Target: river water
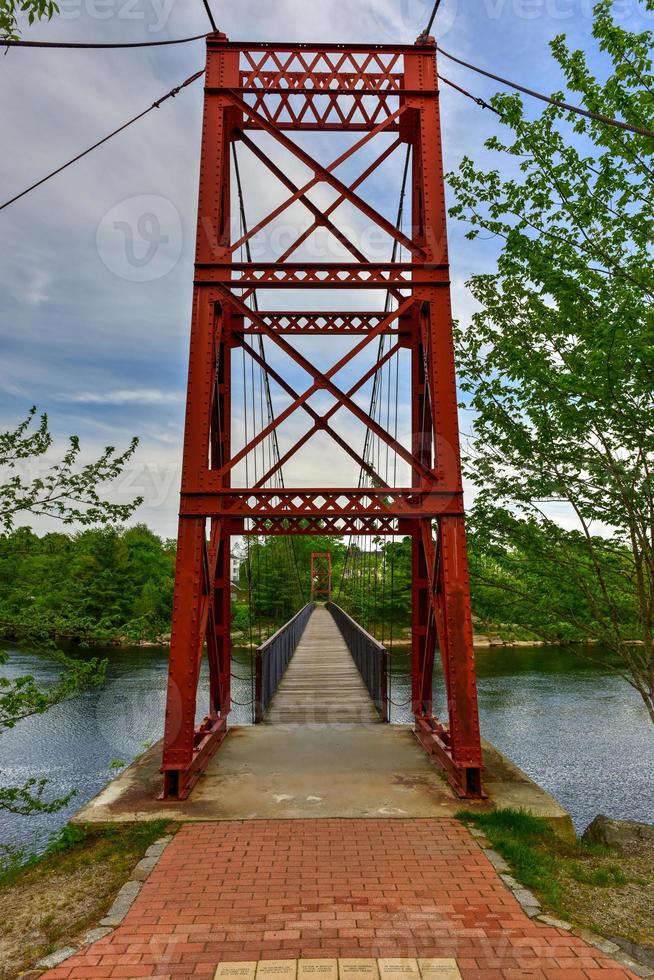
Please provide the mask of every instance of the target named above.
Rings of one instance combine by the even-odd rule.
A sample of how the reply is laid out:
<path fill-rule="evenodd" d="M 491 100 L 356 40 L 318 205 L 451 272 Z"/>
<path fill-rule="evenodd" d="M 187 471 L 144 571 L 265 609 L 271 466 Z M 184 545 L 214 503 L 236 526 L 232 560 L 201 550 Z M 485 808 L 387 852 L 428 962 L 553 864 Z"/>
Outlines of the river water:
<path fill-rule="evenodd" d="M 512 649 L 498 648 L 477 651 L 479 703 L 482 734 L 549 791 L 569 810 L 579 831 L 600 811 L 614 817 L 654 822 L 654 729 L 638 696 L 617 673 L 589 662 L 582 654 L 591 655 L 595 651 L 549 646 Z M 38 850 L 80 805 L 96 794 L 115 772 L 111 765 L 128 762 L 161 736 L 164 711 L 167 650 L 134 648 L 98 651 L 109 660 L 107 684 L 40 716 L 27 719 L 0 736 L 0 777 L 4 785 L 20 785 L 29 778 L 48 778 L 48 792 L 59 797 L 74 789 L 77 797 L 58 814 L 22 817 L 0 812 L 0 844 Z M 246 649 L 234 650 L 232 723 L 251 722 L 250 662 Z M 10 649 L 9 661 L 0 672 L 7 677 L 31 673 L 42 682 L 55 681 L 58 667 L 45 656 Z M 410 723 L 408 661 L 398 652 L 393 656 L 392 722 Z M 446 717 L 441 675 L 435 674 L 434 709 Z"/>

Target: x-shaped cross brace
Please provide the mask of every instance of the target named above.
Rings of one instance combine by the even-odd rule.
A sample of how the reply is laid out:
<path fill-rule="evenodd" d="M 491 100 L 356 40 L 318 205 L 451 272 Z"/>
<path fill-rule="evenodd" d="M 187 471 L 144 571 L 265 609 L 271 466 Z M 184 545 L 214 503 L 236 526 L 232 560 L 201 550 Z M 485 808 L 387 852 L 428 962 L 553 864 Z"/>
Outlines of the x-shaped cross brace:
<path fill-rule="evenodd" d="M 222 476 L 242 459 L 320 388 L 327 390 L 339 403 L 339 407 L 344 406 L 367 427 L 403 459 L 431 485 L 434 478 L 433 473 L 352 400 L 353 399 L 330 380 L 392 322 L 404 313 L 414 302 L 414 297 L 407 297 L 397 309 L 391 312 L 365 337 L 325 373 L 319 370 L 252 310 L 224 284 L 216 283 L 217 287 L 228 299 L 235 309 L 258 326 L 261 332 L 272 339 L 276 345 L 286 353 L 314 379 L 314 383 L 290 405 L 263 429 L 224 466 L 216 472 L 216 476 Z"/>
<path fill-rule="evenodd" d="M 422 259 L 426 258 L 425 250 L 405 235 L 334 175 L 333 171 L 362 146 L 384 129 L 404 112 L 406 107 L 402 106 L 329 165 L 325 167 L 245 102 L 236 92 L 230 90 L 226 93 L 234 104 L 302 162 L 314 173 L 314 177 L 245 234 L 230 247 L 233 253 L 321 181 L 328 183 L 346 199 L 413 255 Z"/>

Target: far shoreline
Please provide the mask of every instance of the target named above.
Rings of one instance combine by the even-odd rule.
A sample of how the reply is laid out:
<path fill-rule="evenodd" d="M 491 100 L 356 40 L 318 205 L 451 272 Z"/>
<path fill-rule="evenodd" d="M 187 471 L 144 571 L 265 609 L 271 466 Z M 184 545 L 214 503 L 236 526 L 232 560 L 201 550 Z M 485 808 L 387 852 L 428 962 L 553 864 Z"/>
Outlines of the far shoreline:
<path fill-rule="evenodd" d="M 92 654 L 113 651 L 125 651 L 139 649 L 166 652 L 170 645 L 170 637 L 166 635 L 155 639 L 133 639 L 126 637 L 95 637 L 91 638 L 70 634 L 52 634 L 47 641 L 65 652 L 86 651 Z M 582 648 L 600 645 L 598 640 L 591 638 L 580 640 L 556 640 L 504 638 L 497 634 L 473 633 L 473 647 L 475 651 L 556 647 Z M 21 636 L 9 631 L 0 635 L 0 644 L 6 646 L 15 645 L 18 650 L 37 653 L 48 653 L 47 645 L 40 646 L 37 638 L 32 641 L 29 636 Z M 405 634 L 397 638 L 377 637 L 391 653 L 410 655 L 411 637 Z M 244 649 L 249 646 L 248 637 L 240 632 L 231 635 L 232 647 Z M 271 628 L 262 630 L 261 637 L 262 643 L 275 630 Z M 257 630 L 257 636 L 253 638 L 253 649 L 258 647 L 259 635 Z"/>

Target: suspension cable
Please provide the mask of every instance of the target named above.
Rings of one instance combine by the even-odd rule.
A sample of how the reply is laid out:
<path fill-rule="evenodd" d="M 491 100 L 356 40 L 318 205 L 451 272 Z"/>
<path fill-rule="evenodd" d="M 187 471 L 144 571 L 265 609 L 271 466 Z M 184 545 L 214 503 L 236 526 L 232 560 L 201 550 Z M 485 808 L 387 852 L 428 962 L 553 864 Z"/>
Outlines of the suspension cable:
<path fill-rule="evenodd" d="M 210 5 L 209 0 L 203 0 L 204 7 L 211 25 L 213 33 L 217 33 L 218 31 Z"/>
<path fill-rule="evenodd" d="M 160 46 L 178 45 L 204 39 L 211 35 L 204 33 L 198 35 L 175 39 L 139 42 L 80 42 L 27 40 L 19 39 L 0 39 L 0 45 L 4 47 L 17 47 L 63 49 L 122 49 L 145 48 Z"/>
<path fill-rule="evenodd" d="M 482 98 L 477 96 L 476 96 L 456 83 L 439 73 L 438 74 L 438 78 L 446 84 L 473 101 L 480 107 L 491 111 L 501 117 L 500 111 Z"/>
<path fill-rule="evenodd" d="M 466 68 L 525 94 L 536 99 L 609 126 L 649 138 L 654 138 L 654 130 L 625 122 L 557 99 L 495 74 L 463 60 L 439 47 L 439 53 L 456 63 Z M 185 44 L 210 37 L 207 33 L 180 38 L 156 41 L 136 42 L 79 42 L 12 39 L 7 38 L 0 40 L 0 44 L 6 48 L 11 47 L 90 50 L 133 49 Z M 442 81 L 473 100 L 480 106 L 501 114 L 488 103 L 472 94 L 443 76 L 439 75 Z M 436 0 L 426 27 L 419 36 L 420 40 L 428 38 L 442 0 Z M 213 33 L 219 32 L 208 1 L 203 0 L 204 6 L 210 21 Z M 137 115 L 127 126 L 141 117 Z M 116 134 L 112 133 L 97 145 Z M 69 163 L 77 161 L 78 157 Z"/>
<path fill-rule="evenodd" d="M 613 127 L 639 135 L 654 139 L 654 130 L 644 127 L 634 125 L 591 110 L 584 109 L 580 107 L 533 90 L 481 68 L 463 60 L 448 52 L 439 46 L 438 52 L 450 60 L 466 68 L 516 90 L 531 97 L 567 111 Z"/>
<path fill-rule="evenodd" d="M 154 109 L 158 109 L 166 100 L 173 98 L 183 89 L 204 75 L 206 70 L 202 69 L 189 77 L 153 103 L 147 108 L 129 120 L 109 134 L 86 149 L 67 162 L 33 184 L 0 205 L 0 211 L 60 173 L 79 160 L 148 114 Z"/>
<path fill-rule="evenodd" d="M 441 3 L 441 0 L 435 0 L 435 2 L 428 22 L 426 27 L 421 33 L 420 38 L 428 37 L 430 33 L 437 13 Z"/>

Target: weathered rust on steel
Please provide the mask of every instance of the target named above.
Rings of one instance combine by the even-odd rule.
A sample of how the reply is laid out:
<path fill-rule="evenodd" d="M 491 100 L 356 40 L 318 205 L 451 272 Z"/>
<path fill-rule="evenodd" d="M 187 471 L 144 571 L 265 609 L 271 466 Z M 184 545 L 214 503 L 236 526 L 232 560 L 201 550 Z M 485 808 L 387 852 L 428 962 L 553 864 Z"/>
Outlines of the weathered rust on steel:
<path fill-rule="evenodd" d="M 184 798 L 226 733 L 230 704 L 230 536 L 254 534 L 410 534 L 413 545 L 412 620 L 412 703 L 418 737 L 462 796 L 481 795 L 481 756 L 467 566 L 451 318 L 449 273 L 435 41 L 422 38 L 414 45 L 235 43 L 216 33 L 208 38 L 193 303 L 176 575 L 163 756 L 164 798 Z M 290 404 L 235 452 L 231 446 L 231 354 L 239 347 L 291 398 Z M 325 433 L 368 474 L 372 487 L 325 488 L 330 472 L 318 475 L 315 486 L 280 490 L 265 485 L 316 432 Z M 411 356 L 412 440 L 410 448 L 361 408 L 356 393 L 400 347 Z M 248 230 L 232 236 L 230 149 L 239 141 L 282 187 L 281 203 Z M 360 194 L 364 182 L 402 144 L 412 149 L 411 230 L 397 229 Z M 329 423 L 339 411 L 347 411 L 410 467 L 411 486 L 389 487 Z M 252 486 L 233 486 L 235 467 L 299 409 L 309 415 L 312 427 Z M 240 261 L 240 250 L 298 203 L 309 211 L 310 224 L 275 262 Z M 343 202 L 363 215 L 371 225 L 406 251 L 402 262 L 371 262 L 331 219 Z M 302 355 L 292 335 L 352 336 L 356 343 L 326 370 Z M 356 133 L 356 139 L 324 165 L 292 138 L 292 132 Z M 325 230 L 347 253 L 347 262 L 295 262 L 294 255 L 315 229 Z M 308 375 L 311 384 L 300 392 L 251 345 L 251 335 L 259 335 Z M 346 391 L 337 380 L 360 352 L 374 349 L 383 334 L 395 345 Z M 447 727 L 433 716 L 431 681 L 436 644 L 443 662 L 449 720 Z M 299 186 L 264 151 L 272 141 L 308 168 L 309 177 Z M 209 709 L 200 726 L 195 723 L 200 665 L 205 647 L 209 665 Z M 376 139 L 380 153 L 349 185 L 336 175 L 364 147 L 367 162 Z M 394 299 L 395 309 L 382 311 L 348 299 L 358 290 L 382 290 Z M 247 300 L 261 288 L 290 296 L 275 309 L 252 310 Z M 302 290 L 318 289 L 349 298 L 319 311 L 304 302 Z M 331 187 L 332 204 L 319 210 L 307 194 L 318 185 Z M 308 402 L 321 390 L 331 396 L 332 407 L 322 416 Z"/>

